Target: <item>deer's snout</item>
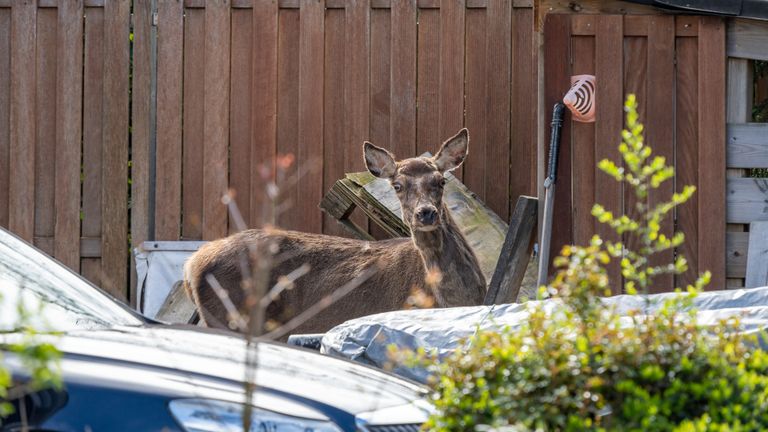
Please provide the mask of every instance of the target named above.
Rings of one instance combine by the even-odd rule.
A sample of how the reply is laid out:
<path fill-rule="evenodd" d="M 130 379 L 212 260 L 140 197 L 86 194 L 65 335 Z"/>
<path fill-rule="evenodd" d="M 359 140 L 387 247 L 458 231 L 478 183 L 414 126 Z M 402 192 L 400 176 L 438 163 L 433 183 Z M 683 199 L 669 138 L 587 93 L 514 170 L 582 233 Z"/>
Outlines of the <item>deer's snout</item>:
<path fill-rule="evenodd" d="M 437 211 L 434 207 L 430 206 L 421 207 L 417 212 L 416 216 L 419 223 L 425 226 L 429 226 L 434 225 L 437 221 Z"/>

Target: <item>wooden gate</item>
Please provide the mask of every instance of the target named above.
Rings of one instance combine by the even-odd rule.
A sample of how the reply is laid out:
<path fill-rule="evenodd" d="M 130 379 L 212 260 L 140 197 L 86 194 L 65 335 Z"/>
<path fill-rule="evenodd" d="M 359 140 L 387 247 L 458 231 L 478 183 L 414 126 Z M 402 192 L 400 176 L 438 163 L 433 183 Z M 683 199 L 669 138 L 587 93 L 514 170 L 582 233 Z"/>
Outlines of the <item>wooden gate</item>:
<path fill-rule="evenodd" d="M 592 205 L 597 202 L 617 214 L 633 214 L 635 197 L 596 168 L 596 163 L 604 158 L 621 161 L 617 148 L 623 123 L 623 102 L 626 94 L 634 93 L 638 96 L 640 117 L 646 128 L 645 138 L 656 154 L 675 164 L 677 177 L 649 195 L 649 205 L 667 198 L 688 183 L 699 187 L 693 199 L 677 209 L 674 222 L 662 228 L 668 236 L 676 229 L 685 233 L 686 241 L 679 251 L 671 251 L 658 259 L 671 263 L 675 252 L 683 253 L 688 258 L 690 270 L 680 278 L 658 278 L 653 288 L 655 292 L 668 291 L 691 282 L 700 271 L 709 270 L 714 274 L 710 288 L 725 289 L 725 25 L 723 19 L 712 17 L 675 16 L 563 15 L 554 14 L 547 17 L 545 24 L 545 89 L 546 119 L 551 118 L 552 105 L 570 88 L 570 75 L 593 74 L 597 77 L 596 105 L 598 118 L 594 124 L 567 122 L 563 128 L 561 157 L 554 217 L 553 251 L 566 243 L 586 244 L 593 232 L 613 241 L 620 240 L 609 228 L 597 222 L 590 214 Z M 608 271 L 616 293 L 620 292 L 621 275 L 617 262 Z"/>

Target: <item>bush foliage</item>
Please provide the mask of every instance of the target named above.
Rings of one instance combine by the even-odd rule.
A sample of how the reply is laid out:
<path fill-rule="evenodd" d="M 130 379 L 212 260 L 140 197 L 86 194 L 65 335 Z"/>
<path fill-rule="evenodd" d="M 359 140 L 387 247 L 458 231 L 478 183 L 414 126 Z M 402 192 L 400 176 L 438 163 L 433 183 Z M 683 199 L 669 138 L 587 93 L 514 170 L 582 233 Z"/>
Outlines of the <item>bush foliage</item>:
<path fill-rule="evenodd" d="M 685 259 L 678 255 L 675 262 L 660 266 L 651 265 L 650 256 L 678 246 L 685 240 L 681 232 L 669 238 L 660 233 L 663 222 L 677 205 L 685 202 L 695 191 L 689 186 L 668 201 L 652 207 L 647 205 L 647 193 L 675 175 L 663 157 L 654 157 L 643 141 L 643 126 L 638 122 L 634 95 L 630 95 L 625 105 L 627 129 L 622 132 L 622 165 L 604 159 L 598 167 L 633 190 L 638 198 L 637 219 L 613 214 L 596 204 L 592 214 L 638 245 L 637 250 L 629 250 L 625 244 L 604 242 L 596 235 L 586 247 L 566 246 L 556 261 L 558 272 L 552 284 L 539 292 L 560 304 L 547 314 L 541 306 L 532 307 L 529 321 L 519 330 L 482 331 L 473 337 L 467 350 L 459 351 L 441 362 L 431 361 L 435 378 L 433 399 L 437 410 L 426 426 L 436 431 L 507 430 L 576 431 L 751 431 L 768 429 L 768 355 L 755 346 L 755 340 L 738 334 L 738 320 L 723 321 L 715 329 L 698 326 L 691 301 L 709 281 L 708 272 L 652 313 L 637 311 L 622 315 L 598 299 L 611 291 L 605 267 L 613 260 L 619 260 L 628 292 L 645 291 L 660 273 L 680 274 L 688 269 Z"/>

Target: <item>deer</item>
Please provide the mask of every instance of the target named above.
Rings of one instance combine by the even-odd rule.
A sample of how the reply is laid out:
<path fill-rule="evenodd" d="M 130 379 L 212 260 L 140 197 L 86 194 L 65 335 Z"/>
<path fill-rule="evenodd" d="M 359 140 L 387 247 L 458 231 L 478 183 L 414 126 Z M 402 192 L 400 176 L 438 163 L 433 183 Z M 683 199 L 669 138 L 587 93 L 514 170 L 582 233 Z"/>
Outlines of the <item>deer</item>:
<path fill-rule="evenodd" d="M 248 301 L 243 285 L 243 262 L 255 267 L 258 257 L 253 252 L 259 242 L 269 242 L 277 258 L 270 272 L 270 288 L 283 276 L 300 267 L 308 265 L 310 269 L 305 275 L 295 280 L 291 289 L 283 291 L 266 309 L 266 319 L 283 323 L 321 301 L 338 288 L 374 266 L 376 270 L 345 296 L 294 329 L 300 333 L 322 333 L 347 320 L 382 312 L 402 309 L 415 289 L 430 295 L 436 308 L 481 305 L 486 291 L 486 281 L 475 255 L 443 201 L 443 194 L 447 173 L 459 167 L 468 155 L 469 135 L 466 127 L 444 142 L 433 157 L 415 157 L 397 161 L 392 153 L 367 141 L 363 145 L 364 162 L 369 172 L 376 177 L 388 180 L 401 204 L 403 221 L 410 229 L 411 237 L 370 241 L 294 231 L 250 229 L 205 244 L 186 261 L 184 268 L 184 287 L 195 303 L 203 325 L 226 328 L 228 313 L 220 295 L 211 286 L 211 280 L 225 290 L 231 302 L 241 313 L 254 305 Z"/>

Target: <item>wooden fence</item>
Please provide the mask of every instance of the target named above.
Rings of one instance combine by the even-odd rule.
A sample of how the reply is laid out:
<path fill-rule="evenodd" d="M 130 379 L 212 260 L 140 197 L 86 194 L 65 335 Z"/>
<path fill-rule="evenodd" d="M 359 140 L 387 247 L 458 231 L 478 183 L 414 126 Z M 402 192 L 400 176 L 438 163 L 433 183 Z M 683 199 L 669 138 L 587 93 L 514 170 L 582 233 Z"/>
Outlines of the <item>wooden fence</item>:
<path fill-rule="evenodd" d="M 672 222 L 661 228 L 669 236 L 675 228 L 685 233 L 687 242 L 679 250 L 688 258 L 690 271 L 680 278 L 660 277 L 653 287 L 655 291 L 667 291 L 690 282 L 699 271 L 713 271 L 712 289 L 723 289 L 726 277 L 725 254 L 726 207 L 725 202 L 725 86 L 726 82 L 725 51 L 725 20 L 713 17 L 678 16 L 564 15 L 548 15 L 545 25 L 545 99 L 548 110 L 545 118 L 551 118 L 551 106 L 570 88 L 569 77 L 576 74 L 593 74 L 597 76 L 597 121 L 592 124 L 574 122 L 563 126 L 563 139 L 553 235 L 553 247 L 571 242 L 586 244 L 593 232 L 613 241 L 621 240 L 609 228 L 595 221 L 590 212 L 593 203 L 598 202 L 616 214 L 634 214 L 635 197 L 596 168 L 596 162 L 606 157 L 619 162 L 618 145 L 623 124 L 622 107 L 626 93 L 634 93 L 638 96 L 640 119 L 646 126 L 646 141 L 657 155 L 662 155 L 676 166 L 676 178 L 648 197 L 648 205 L 668 197 L 688 183 L 699 187 L 693 199 L 678 209 Z M 621 287 L 621 275 L 616 262 L 608 269 L 616 293 Z M 659 258 L 671 263 L 674 251 Z"/>
<path fill-rule="evenodd" d="M 248 224 L 256 223 L 261 203 L 256 197 L 265 187 L 258 167 L 283 153 L 295 155 L 294 171 L 304 174 L 286 191 L 291 207 L 278 221 L 286 228 L 340 234 L 333 221 L 324 219 L 317 206 L 324 192 L 346 171 L 362 170 L 361 143 L 367 139 L 404 157 L 435 150 L 441 141 L 465 125 L 471 131 L 470 157 L 459 176 L 503 218 L 508 217 L 510 198 L 536 192 L 537 61 L 531 0 L 156 0 L 0 0 L 0 78 L 0 102 L 0 222 L 120 297 L 128 296 L 129 248 L 145 240 L 214 239 L 233 229 L 220 197 L 229 188 L 235 189 L 237 202 Z"/>
<path fill-rule="evenodd" d="M 125 0 L 103 1 L 0 0 L 0 223 L 118 296 L 125 298 L 128 272 L 129 108 L 130 2 Z"/>
<path fill-rule="evenodd" d="M 749 245 L 749 223 L 768 220 L 768 178 L 748 178 L 748 170 L 755 168 L 768 168 L 768 123 L 752 123 L 752 109 L 757 95 L 760 100 L 766 97 L 765 82 L 754 83 L 752 61 L 757 60 L 768 61 L 768 25 L 757 21 L 733 20 L 728 25 L 728 42 L 727 46 L 728 68 L 727 167 L 727 214 L 728 230 L 726 234 L 727 244 L 727 272 L 729 287 L 744 287 L 749 254 L 759 252 L 763 257 L 753 256 L 755 265 L 766 265 L 765 257 L 768 252 L 768 245 Z"/>

